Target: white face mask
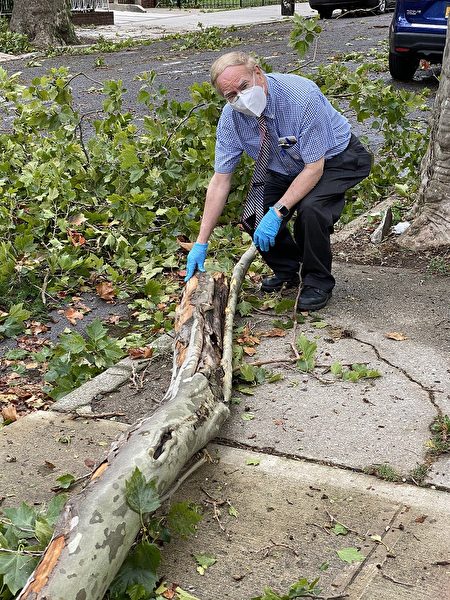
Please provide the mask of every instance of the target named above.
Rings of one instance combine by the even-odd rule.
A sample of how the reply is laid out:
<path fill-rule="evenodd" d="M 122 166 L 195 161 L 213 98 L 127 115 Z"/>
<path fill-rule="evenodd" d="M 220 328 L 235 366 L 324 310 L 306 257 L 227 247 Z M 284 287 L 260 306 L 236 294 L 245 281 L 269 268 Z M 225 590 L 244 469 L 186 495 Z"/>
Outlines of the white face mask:
<path fill-rule="evenodd" d="M 253 85 L 253 86 L 240 92 L 230 104 L 233 109 L 246 115 L 257 117 L 260 117 L 266 106 L 267 98 L 263 88 L 258 85 Z"/>

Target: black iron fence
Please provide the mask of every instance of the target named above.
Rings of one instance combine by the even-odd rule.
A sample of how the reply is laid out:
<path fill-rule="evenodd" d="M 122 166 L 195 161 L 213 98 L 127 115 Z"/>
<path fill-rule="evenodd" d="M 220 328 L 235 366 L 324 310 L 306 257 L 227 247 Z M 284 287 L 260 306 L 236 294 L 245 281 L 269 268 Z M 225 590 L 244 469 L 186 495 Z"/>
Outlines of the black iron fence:
<path fill-rule="evenodd" d="M 11 14 L 12 12 L 13 4 L 13 0 L 0 0 L 0 14 Z"/>
<path fill-rule="evenodd" d="M 280 0 L 157 0 L 156 6 L 163 8 L 173 7 L 180 8 L 194 8 L 217 9 L 240 8 L 254 7 L 280 4 Z"/>
<path fill-rule="evenodd" d="M 72 11 L 79 12 L 85 12 L 97 10 L 109 10 L 109 0 L 71 0 L 71 5 Z M 10 15 L 12 12 L 14 0 L 0 0 L 0 15 Z"/>

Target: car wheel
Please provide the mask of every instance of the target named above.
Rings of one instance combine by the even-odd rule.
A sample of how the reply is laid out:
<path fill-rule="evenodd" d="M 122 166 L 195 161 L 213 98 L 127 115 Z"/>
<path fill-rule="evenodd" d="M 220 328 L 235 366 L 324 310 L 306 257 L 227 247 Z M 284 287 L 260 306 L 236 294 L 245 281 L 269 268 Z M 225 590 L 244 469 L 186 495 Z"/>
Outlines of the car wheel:
<path fill-rule="evenodd" d="M 386 12 L 387 4 L 386 0 L 379 0 L 379 2 L 376 8 L 375 9 L 375 13 L 378 14 L 383 14 Z"/>
<path fill-rule="evenodd" d="M 389 70 L 393 79 L 406 82 L 412 79 L 419 65 L 420 60 L 417 56 L 411 55 L 405 55 L 405 56 L 389 52 Z"/>
<path fill-rule="evenodd" d="M 320 19 L 330 19 L 332 16 L 333 10 L 335 9 L 328 7 L 321 7 L 317 9 L 319 14 Z"/>

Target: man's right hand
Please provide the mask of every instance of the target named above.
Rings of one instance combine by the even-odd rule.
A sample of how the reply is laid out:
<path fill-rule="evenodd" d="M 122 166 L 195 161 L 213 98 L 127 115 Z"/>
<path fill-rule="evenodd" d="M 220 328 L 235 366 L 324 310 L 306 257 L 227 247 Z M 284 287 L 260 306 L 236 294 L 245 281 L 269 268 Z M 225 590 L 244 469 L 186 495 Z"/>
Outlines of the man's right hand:
<path fill-rule="evenodd" d="M 187 282 L 194 274 L 196 270 L 203 272 L 205 271 L 204 264 L 206 257 L 208 247 L 208 243 L 204 244 L 196 242 L 189 253 L 187 258 L 186 275 L 184 281 Z"/>

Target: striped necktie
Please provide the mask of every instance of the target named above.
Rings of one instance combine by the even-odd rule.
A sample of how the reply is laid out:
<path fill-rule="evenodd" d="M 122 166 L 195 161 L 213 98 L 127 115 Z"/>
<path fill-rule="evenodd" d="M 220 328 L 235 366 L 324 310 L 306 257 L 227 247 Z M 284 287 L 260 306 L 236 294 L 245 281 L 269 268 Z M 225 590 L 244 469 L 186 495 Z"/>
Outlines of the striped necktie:
<path fill-rule="evenodd" d="M 267 127 L 266 118 L 261 115 L 258 120 L 260 134 L 261 144 L 258 156 L 256 160 L 248 194 L 245 202 L 241 221 L 246 231 L 252 233 L 264 216 L 264 188 L 269 159 L 270 145 L 270 140 Z"/>

